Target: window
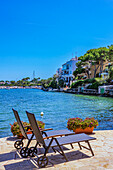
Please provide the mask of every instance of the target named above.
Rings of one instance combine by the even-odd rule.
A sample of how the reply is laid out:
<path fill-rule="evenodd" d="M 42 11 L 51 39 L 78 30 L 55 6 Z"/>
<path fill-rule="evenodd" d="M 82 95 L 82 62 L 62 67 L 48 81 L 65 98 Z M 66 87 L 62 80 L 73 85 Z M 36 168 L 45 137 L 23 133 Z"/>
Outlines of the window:
<path fill-rule="evenodd" d="M 69 69 L 69 65 L 68 66 L 67 64 L 66 69 Z"/>

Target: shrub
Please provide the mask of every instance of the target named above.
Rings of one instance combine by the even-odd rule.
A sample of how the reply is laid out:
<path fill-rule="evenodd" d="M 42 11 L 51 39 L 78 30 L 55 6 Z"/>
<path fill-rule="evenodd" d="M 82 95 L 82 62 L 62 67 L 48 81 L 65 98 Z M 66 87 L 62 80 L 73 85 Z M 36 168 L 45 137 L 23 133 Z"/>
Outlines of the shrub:
<path fill-rule="evenodd" d="M 84 83 L 92 83 L 96 82 L 95 78 L 91 78 L 93 79 L 88 79 L 84 80 Z"/>
<path fill-rule="evenodd" d="M 101 86 L 102 84 L 103 83 L 95 82 L 94 83 L 93 82 L 91 86 L 90 84 L 87 88 L 88 89 L 98 89 L 98 86 Z"/>
<path fill-rule="evenodd" d="M 77 88 L 77 87 L 82 85 L 84 82 L 84 80 L 80 80 L 76 82 L 71 84 L 71 88 Z"/>
<path fill-rule="evenodd" d="M 54 89 L 57 89 L 57 82 L 54 78 L 49 84 L 48 87 L 50 87 Z"/>
<path fill-rule="evenodd" d="M 64 80 L 62 79 L 60 79 L 58 83 L 58 84 L 60 87 L 64 87 Z"/>
<path fill-rule="evenodd" d="M 83 120 L 83 119 L 76 117 L 78 118 L 70 118 L 67 123 L 67 127 L 70 131 L 71 130 L 79 128 L 84 129 L 88 127 L 92 127 L 96 128 L 98 125 L 98 121 L 93 118 L 87 118 Z"/>
<path fill-rule="evenodd" d="M 14 122 L 12 126 L 10 123 L 11 127 L 11 131 L 13 134 L 13 136 L 16 136 L 17 134 L 18 137 L 22 135 L 18 124 L 17 122 Z M 37 121 L 39 128 L 43 129 L 45 125 L 46 124 L 41 121 L 38 121 L 37 119 Z M 23 126 L 31 125 L 29 123 L 25 122 L 22 121 Z M 27 130 L 27 127 L 25 127 L 25 130 Z"/>

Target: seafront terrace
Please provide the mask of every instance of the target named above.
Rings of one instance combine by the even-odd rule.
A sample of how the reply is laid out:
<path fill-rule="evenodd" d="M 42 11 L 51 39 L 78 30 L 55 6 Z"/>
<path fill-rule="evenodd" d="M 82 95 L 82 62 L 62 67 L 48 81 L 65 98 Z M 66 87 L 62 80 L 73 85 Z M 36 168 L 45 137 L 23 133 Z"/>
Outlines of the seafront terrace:
<path fill-rule="evenodd" d="M 66 146 L 66 150 L 65 151 L 68 158 L 69 162 L 65 162 L 65 159 L 58 153 L 54 153 L 52 152 L 46 155 L 48 156 L 50 162 L 46 168 L 41 168 L 44 169 L 51 169 L 74 170 L 74 169 L 79 170 L 104 170 L 109 169 L 109 170 L 113 169 L 113 130 L 104 130 L 100 131 L 94 131 L 94 132 L 91 136 L 95 137 L 98 139 L 90 142 L 95 155 L 92 157 L 89 151 L 83 148 L 82 153 L 79 149 L 78 145 L 76 144 L 74 145 L 74 149 L 70 150 L 70 145 Z M 20 158 L 16 153 L 16 151 L 13 146 L 16 139 L 15 137 L 6 137 L 0 139 L 0 170 L 27 170 L 34 170 L 39 168 L 34 164 L 32 159 L 28 158 L 24 159 Z M 43 151 L 40 147 L 39 152 L 40 156 Z M 16 160 L 15 158 L 16 155 Z"/>

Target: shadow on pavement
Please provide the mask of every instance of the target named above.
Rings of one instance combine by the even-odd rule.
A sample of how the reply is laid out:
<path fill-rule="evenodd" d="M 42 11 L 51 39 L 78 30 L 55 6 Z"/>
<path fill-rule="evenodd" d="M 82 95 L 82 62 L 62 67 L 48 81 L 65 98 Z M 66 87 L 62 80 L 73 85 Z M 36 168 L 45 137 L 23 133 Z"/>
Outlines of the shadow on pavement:
<path fill-rule="evenodd" d="M 14 161 L 16 161 L 16 163 L 10 163 L 9 165 L 9 163 L 6 165 L 4 165 L 5 170 L 15 170 L 15 166 L 16 168 L 16 170 L 30 170 L 34 169 L 33 170 L 38 168 L 37 162 L 37 158 L 27 158 L 27 160 L 20 159 L 22 160 L 20 161 L 19 159 Z M 49 160 L 49 162 L 47 166 L 46 167 L 46 168 L 53 167 L 55 166 L 53 165 L 63 164 L 61 163 L 66 163 L 66 162 L 63 156 L 59 154 L 57 154 L 55 155 L 47 156 Z M 71 152 L 65 153 L 68 159 L 68 161 L 73 161 L 86 158 L 90 158 L 91 157 L 87 155 L 78 150 L 77 151 L 73 151 Z"/>
<path fill-rule="evenodd" d="M 5 140 L 11 141 L 15 141 L 19 138 L 12 136 L 10 137 L 9 137 Z"/>
<path fill-rule="evenodd" d="M 0 162 L 7 161 L 14 159 L 15 159 L 15 153 L 16 155 L 17 160 L 19 157 L 16 153 L 16 151 L 13 151 L 11 152 L 0 154 Z"/>

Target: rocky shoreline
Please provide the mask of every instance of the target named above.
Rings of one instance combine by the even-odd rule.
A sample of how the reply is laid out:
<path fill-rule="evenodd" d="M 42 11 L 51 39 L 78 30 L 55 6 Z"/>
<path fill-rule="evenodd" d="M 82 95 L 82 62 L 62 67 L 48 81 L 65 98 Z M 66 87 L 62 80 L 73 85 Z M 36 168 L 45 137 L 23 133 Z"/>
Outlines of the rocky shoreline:
<path fill-rule="evenodd" d="M 43 91 L 54 92 L 61 92 L 75 94 L 91 95 L 96 96 L 109 97 L 113 97 L 113 90 L 112 90 L 108 93 L 106 93 L 102 94 L 98 93 L 98 91 L 94 89 L 86 89 L 82 91 L 81 91 L 74 89 L 69 89 L 71 88 L 65 89 L 66 88 L 62 89 L 49 89 L 51 90 L 47 89 L 42 89 Z"/>
<path fill-rule="evenodd" d="M 109 90 L 106 90 L 108 91 L 102 94 L 98 93 L 99 92 L 95 89 L 85 89 L 81 91 L 79 89 L 69 88 L 55 89 L 50 89 L 52 88 L 48 89 L 45 89 L 40 86 L 34 86 L 28 87 L 14 86 L 0 86 L 0 89 L 8 89 L 6 90 L 13 89 L 40 89 L 44 91 L 53 92 L 61 92 L 75 94 L 91 95 L 98 96 L 109 97 L 113 97 L 113 89 Z"/>
<path fill-rule="evenodd" d="M 24 86 L 26 87 L 20 86 L 0 86 L 0 89 L 8 89 L 6 90 L 11 89 L 41 89 L 43 87 L 39 86 Z"/>
<path fill-rule="evenodd" d="M 99 131 L 94 131 L 94 132 L 91 136 L 95 137 L 98 139 L 94 141 L 91 141 L 91 145 L 95 155 L 92 157 L 89 151 L 83 148 L 81 152 L 77 144 L 74 145 L 74 149 L 70 150 L 67 150 L 71 148 L 68 144 L 66 147 L 67 148 L 65 152 L 68 158 L 69 162 L 65 162 L 64 158 L 58 153 L 56 153 L 56 154 L 52 152 L 47 155 L 51 163 L 49 163 L 47 167 L 42 169 L 56 169 L 61 170 L 59 169 L 66 170 L 75 170 L 73 169 L 82 170 L 97 170 L 101 169 L 103 170 L 110 169 L 108 170 L 113 169 L 113 130 L 103 130 Z M 15 137 L 7 137 L 3 138 L 0 138 L 0 170 L 16 170 L 14 169 L 22 170 L 26 170 L 24 169 L 30 170 L 34 170 L 39 168 L 34 163 L 33 165 L 32 159 L 28 158 L 24 159 L 20 158 L 19 157 L 16 153 L 16 151 L 13 145 L 16 139 Z M 41 147 L 39 150 L 39 156 L 41 153 Z M 33 141 L 32 144 L 33 145 L 35 141 Z M 16 155 L 16 160 L 15 158 Z"/>

